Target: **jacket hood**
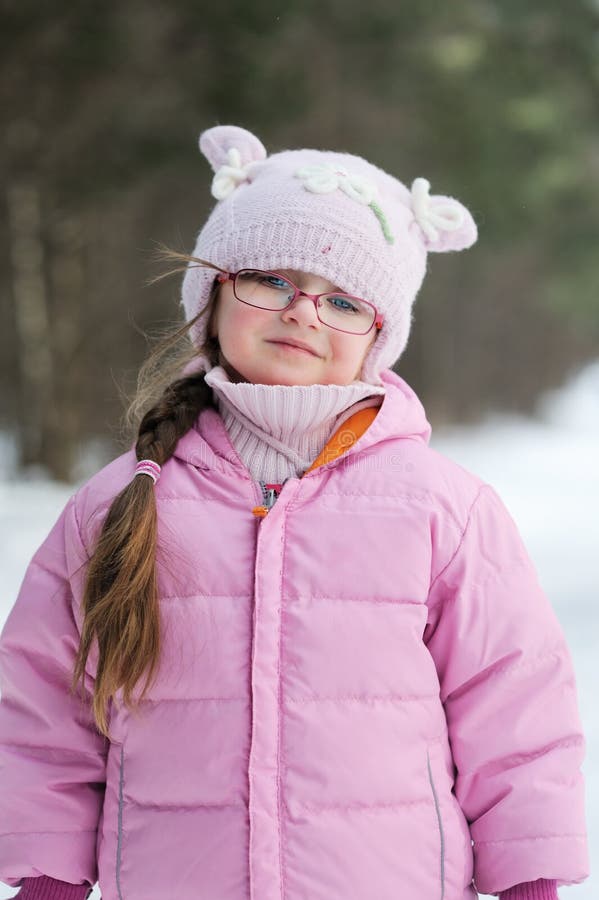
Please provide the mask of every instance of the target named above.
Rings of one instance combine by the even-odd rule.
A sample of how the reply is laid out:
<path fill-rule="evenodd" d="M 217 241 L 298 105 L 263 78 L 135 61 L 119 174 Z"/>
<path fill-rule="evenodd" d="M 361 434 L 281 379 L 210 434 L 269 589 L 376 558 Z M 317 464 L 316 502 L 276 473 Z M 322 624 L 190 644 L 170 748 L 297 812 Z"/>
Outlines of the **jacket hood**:
<path fill-rule="evenodd" d="M 352 454 L 364 452 L 385 441 L 400 438 L 411 438 L 428 444 L 432 429 L 420 400 L 408 383 L 396 373 L 388 368 L 380 374 L 386 390 L 382 404 L 374 421 L 366 431 L 339 459 L 345 459 Z M 214 409 L 209 408 L 202 411 L 193 427 L 178 441 L 174 456 L 199 468 L 226 470 L 230 465 L 236 474 L 250 479 L 250 475 L 230 440 L 228 433 L 218 412 Z M 336 465 L 335 460 L 327 465 Z"/>

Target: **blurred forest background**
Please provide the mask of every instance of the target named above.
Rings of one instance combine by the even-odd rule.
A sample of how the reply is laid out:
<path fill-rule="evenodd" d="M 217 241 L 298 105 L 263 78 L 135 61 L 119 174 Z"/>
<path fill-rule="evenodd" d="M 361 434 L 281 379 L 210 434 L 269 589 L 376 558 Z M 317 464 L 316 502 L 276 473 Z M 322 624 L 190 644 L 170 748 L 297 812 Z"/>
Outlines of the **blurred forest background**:
<path fill-rule="evenodd" d="M 418 298 L 410 343 L 396 368 L 421 396 L 432 424 L 473 421 L 488 409 L 530 411 L 541 390 L 561 384 L 568 373 L 599 354 L 599 0 L 455 0 L 445 3 L 422 0 L 285 0 L 222 0 L 216 3 L 119 0 L 38 3 L 3 0 L 0 33 L 0 255 L 0 429 L 15 435 L 21 466 L 43 465 L 54 478 L 68 480 L 83 471 L 95 445 L 103 462 L 130 446 L 119 427 L 125 396 L 134 388 L 137 370 L 153 343 L 146 336 L 182 319 L 179 276 L 148 287 L 144 281 L 163 270 L 152 258 L 157 241 L 188 253 L 212 205 L 210 168 L 197 149 L 198 133 L 215 124 L 237 124 L 256 132 L 270 153 L 293 146 L 357 152 L 409 184 L 418 176 L 429 178 L 432 193 L 452 194 L 470 208 L 479 227 L 479 242 L 461 254 L 430 254 L 428 274 Z"/>

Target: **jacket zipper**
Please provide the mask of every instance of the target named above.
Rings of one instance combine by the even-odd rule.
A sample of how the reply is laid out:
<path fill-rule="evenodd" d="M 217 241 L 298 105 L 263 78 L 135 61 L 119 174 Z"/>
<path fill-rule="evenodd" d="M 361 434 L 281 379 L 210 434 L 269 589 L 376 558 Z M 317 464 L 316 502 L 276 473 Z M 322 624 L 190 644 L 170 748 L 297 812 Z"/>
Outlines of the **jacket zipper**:
<path fill-rule="evenodd" d="M 273 507 L 278 495 L 275 488 L 267 488 L 266 482 L 259 480 L 258 484 L 260 488 L 260 493 L 262 501 L 262 505 L 254 507 L 253 511 L 256 516 L 262 517 L 266 516 L 271 508 Z"/>
<path fill-rule="evenodd" d="M 259 481 L 263 493 L 264 505 L 269 509 L 273 507 L 278 495 L 275 488 L 267 488 L 265 481 Z"/>

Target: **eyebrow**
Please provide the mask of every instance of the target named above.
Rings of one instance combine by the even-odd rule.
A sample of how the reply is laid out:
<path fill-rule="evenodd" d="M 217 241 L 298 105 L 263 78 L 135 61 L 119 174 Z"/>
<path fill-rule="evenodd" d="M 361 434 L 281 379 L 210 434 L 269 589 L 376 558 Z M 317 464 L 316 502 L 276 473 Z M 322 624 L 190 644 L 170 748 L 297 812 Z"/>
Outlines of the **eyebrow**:
<path fill-rule="evenodd" d="M 298 271 L 286 268 L 282 268 L 277 270 L 282 274 L 288 274 L 291 279 L 295 281 L 303 281 L 305 273 Z M 333 285 L 332 291 L 337 291 L 341 293 L 348 293 L 337 285 Z"/>

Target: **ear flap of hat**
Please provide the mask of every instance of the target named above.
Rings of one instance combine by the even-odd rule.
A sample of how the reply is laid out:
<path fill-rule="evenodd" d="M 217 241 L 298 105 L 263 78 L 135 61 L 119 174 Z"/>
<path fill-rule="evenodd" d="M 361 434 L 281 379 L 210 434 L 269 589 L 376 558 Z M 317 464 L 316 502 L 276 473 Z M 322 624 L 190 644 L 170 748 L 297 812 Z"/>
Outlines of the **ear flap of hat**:
<path fill-rule="evenodd" d="M 250 162 L 263 160 L 267 157 L 267 152 L 261 141 L 252 133 L 241 127 L 229 125 L 219 125 L 206 130 L 199 136 L 199 149 L 209 162 L 215 172 L 225 165 L 230 164 L 230 158 L 229 151 L 233 149 L 239 153 L 239 166 L 245 166 Z"/>
<path fill-rule="evenodd" d="M 430 252 L 458 251 L 470 247 L 476 242 L 478 234 L 476 225 L 468 209 L 456 199 L 441 195 L 429 195 L 430 184 L 425 178 L 415 178 L 411 190 L 411 205 L 415 220 L 420 228 L 426 249 Z"/>

